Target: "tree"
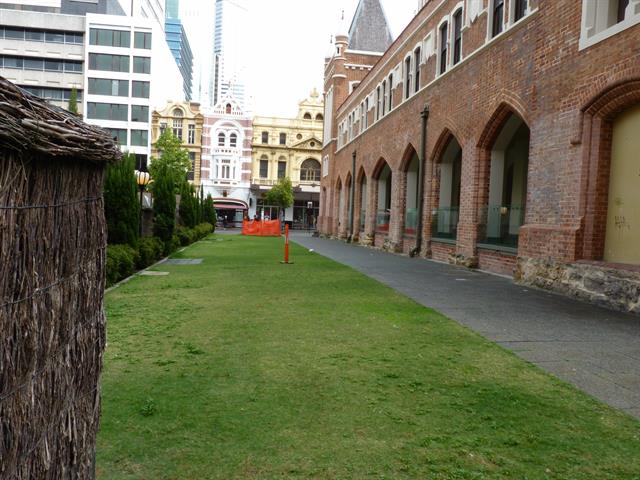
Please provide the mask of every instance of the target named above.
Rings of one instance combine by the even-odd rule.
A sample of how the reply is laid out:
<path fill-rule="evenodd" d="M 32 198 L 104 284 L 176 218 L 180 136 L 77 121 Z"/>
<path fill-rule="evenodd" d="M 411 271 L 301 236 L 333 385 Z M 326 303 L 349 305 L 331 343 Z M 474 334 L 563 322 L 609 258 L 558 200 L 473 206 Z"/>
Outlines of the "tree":
<path fill-rule="evenodd" d="M 167 249 L 171 242 L 175 227 L 175 213 L 176 207 L 174 173 L 167 164 L 162 163 L 155 169 L 154 181 L 153 185 L 154 201 L 153 207 L 154 211 L 154 235 L 163 240 Z"/>
<path fill-rule="evenodd" d="M 193 186 L 186 181 L 183 181 L 180 192 L 181 196 L 179 210 L 180 219 L 183 225 L 190 228 L 194 227 L 199 223 L 198 212 L 198 199 L 195 195 Z"/>
<path fill-rule="evenodd" d="M 204 201 L 203 208 L 203 217 L 204 221 L 209 223 L 215 227 L 217 221 L 217 217 L 215 208 L 213 200 L 209 193 Z"/>
<path fill-rule="evenodd" d="M 151 159 L 149 170 L 152 178 L 156 178 L 160 169 L 165 170 L 172 180 L 176 190 L 182 183 L 191 167 L 191 163 L 187 150 L 181 147 L 182 142 L 179 138 L 175 137 L 170 129 L 165 129 L 157 141 L 155 147 L 160 153 L 160 157 Z"/>
<path fill-rule="evenodd" d="M 287 176 L 278 180 L 278 183 L 269 190 L 265 196 L 265 200 L 267 204 L 279 207 L 279 209 L 285 209 L 291 207 L 294 201 L 293 190 L 291 181 Z"/>
<path fill-rule="evenodd" d="M 76 115 L 78 115 L 77 97 L 78 97 L 77 93 L 77 89 L 74 87 L 72 87 L 68 104 L 68 111 Z"/>
<path fill-rule="evenodd" d="M 133 246 L 137 245 L 139 222 L 139 201 L 135 173 L 135 155 L 126 153 L 121 161 L 109 166 L 106 171 L 104 194 L 105 214 L 107 222 L 108 244 L 127 244 Z"/>

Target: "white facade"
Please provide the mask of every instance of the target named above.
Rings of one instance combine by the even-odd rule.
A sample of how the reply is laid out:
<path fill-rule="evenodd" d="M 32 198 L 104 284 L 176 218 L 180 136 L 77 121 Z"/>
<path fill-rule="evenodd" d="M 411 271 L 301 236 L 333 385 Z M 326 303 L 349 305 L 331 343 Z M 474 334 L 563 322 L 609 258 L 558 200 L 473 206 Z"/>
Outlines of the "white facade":
<path fill-rule="evenodd" d="M 251 163 L 252 119 L 246 115 L 236 100 L 227 95 L 212 109 L 204 111 L 203 144 L 201 178 L 205 196 L 209 194 L 213 197 L 217 209 L 222 205 L 238 205 L 237 209 L 229 211 L 237 225 L 242 222 L 242 216 L 255 210 L 255 201 L 250 190 Z"/>

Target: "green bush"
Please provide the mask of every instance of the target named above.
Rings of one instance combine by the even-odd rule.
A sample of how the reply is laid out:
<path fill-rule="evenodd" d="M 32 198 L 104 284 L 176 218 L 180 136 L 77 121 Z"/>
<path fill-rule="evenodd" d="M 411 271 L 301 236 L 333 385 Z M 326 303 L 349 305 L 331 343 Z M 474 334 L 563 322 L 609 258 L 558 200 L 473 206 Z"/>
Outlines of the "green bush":
<path fill-rule="evenodd" d="M 143 269 L 153 264 L 162 258 L 164 249 L 164 244 L 159 238 L 155 237 L 149 238 L 150 237 L 140 238 L 138 245 L 139 257 L 139 261 L 137 265 L 138 269 Z"/>
<path fill-rule="evenodd" d="M 179 239 L 181 246 L 186 246 L 196 241 L 196 237 L 195 230 L 191 228 L 183 227 L 177 227 L 176 230 L 176 235 Z"/>
<path fill-rule="evenodd" d="M 203 207 L 203 221 L 208 223 L 212 225 L 214 230 L 217 221 L 217 217 L 215 208 L 213 200 L 211 195 L 207 195 L 206 199 L 204 200 Z"/>
<path fill-rule="evenodd" d="M 107 257 L 106 268 L 107 286 L 111 286 L 121 280 L 128 277 L 134 273 L 136 265 L 141 260 L 137 250 L 128 245 L 109 245 L 107 248 Z"/>
<path fill-rule="evenodd" d="M 198 198 L 196 197 L 194 189 L 192 185 L 185 181 L 182 184 L 180 192 L 181 196 L 179 210 L 179 214 L 182 225 L 189 228 L 194 228 L 199 221 L 198 206 Z"/>
<path fill-rule="evenodd" d="M 135 174 L 135 157 L 131 154 L 126 154 L 121 161 L 107 167 L 104 188 L 104 205 L 107 224 L 108 244 L 126 244 L 135 246 L 138 238 L 139 218 L 139 202 Z"/>
<path fill-rule="evenodd" d="M 194 228 L 194 230 L 196 234 L 196 241 L 206 237 L 214 231 L 214 228 L 212 224 L 208 223 L 201 223 Z"/>

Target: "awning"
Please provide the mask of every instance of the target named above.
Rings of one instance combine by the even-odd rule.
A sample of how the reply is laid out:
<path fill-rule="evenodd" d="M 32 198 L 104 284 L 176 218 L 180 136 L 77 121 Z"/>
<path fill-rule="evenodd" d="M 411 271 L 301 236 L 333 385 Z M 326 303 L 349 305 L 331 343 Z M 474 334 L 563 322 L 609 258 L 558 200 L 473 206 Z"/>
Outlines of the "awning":
<path fill-rule="evenodd" d="M 232 204 L 214 203 L 214 208 L 218 210 L 248 210 L 248 207 L 245 206 Z"/>

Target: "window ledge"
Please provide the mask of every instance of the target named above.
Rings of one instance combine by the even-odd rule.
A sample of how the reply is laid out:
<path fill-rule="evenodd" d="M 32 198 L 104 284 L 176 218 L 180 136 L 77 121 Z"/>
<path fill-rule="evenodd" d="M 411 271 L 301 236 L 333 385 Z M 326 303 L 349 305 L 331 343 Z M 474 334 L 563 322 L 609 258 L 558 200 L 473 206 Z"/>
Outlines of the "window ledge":
<path fill-rule="evenodd" d="M 453 245 L 457 245 L 457 240 L 453 239 L 440 238 L 434 237 L 433 239 L 432 237 L 432 242 L 446 244 Z"/>
<path fill-rule="evenodd" d="M 579 43 L 579 51 L 581 51 L 599 43 L 631 27 L 640 23 L 640 15 L 633 15 L 632 17 L 605 29 L 588 38 L 584 34 L 585 27 L 581 26 L 582 34 Z"/>
<path fill-rule="evenodd" d="M 478 243 L 477 246 L 478 249 L 498 252 L 516 256 L 519 250 L 516 248 L 506 246 L 489 244 Z"/>

